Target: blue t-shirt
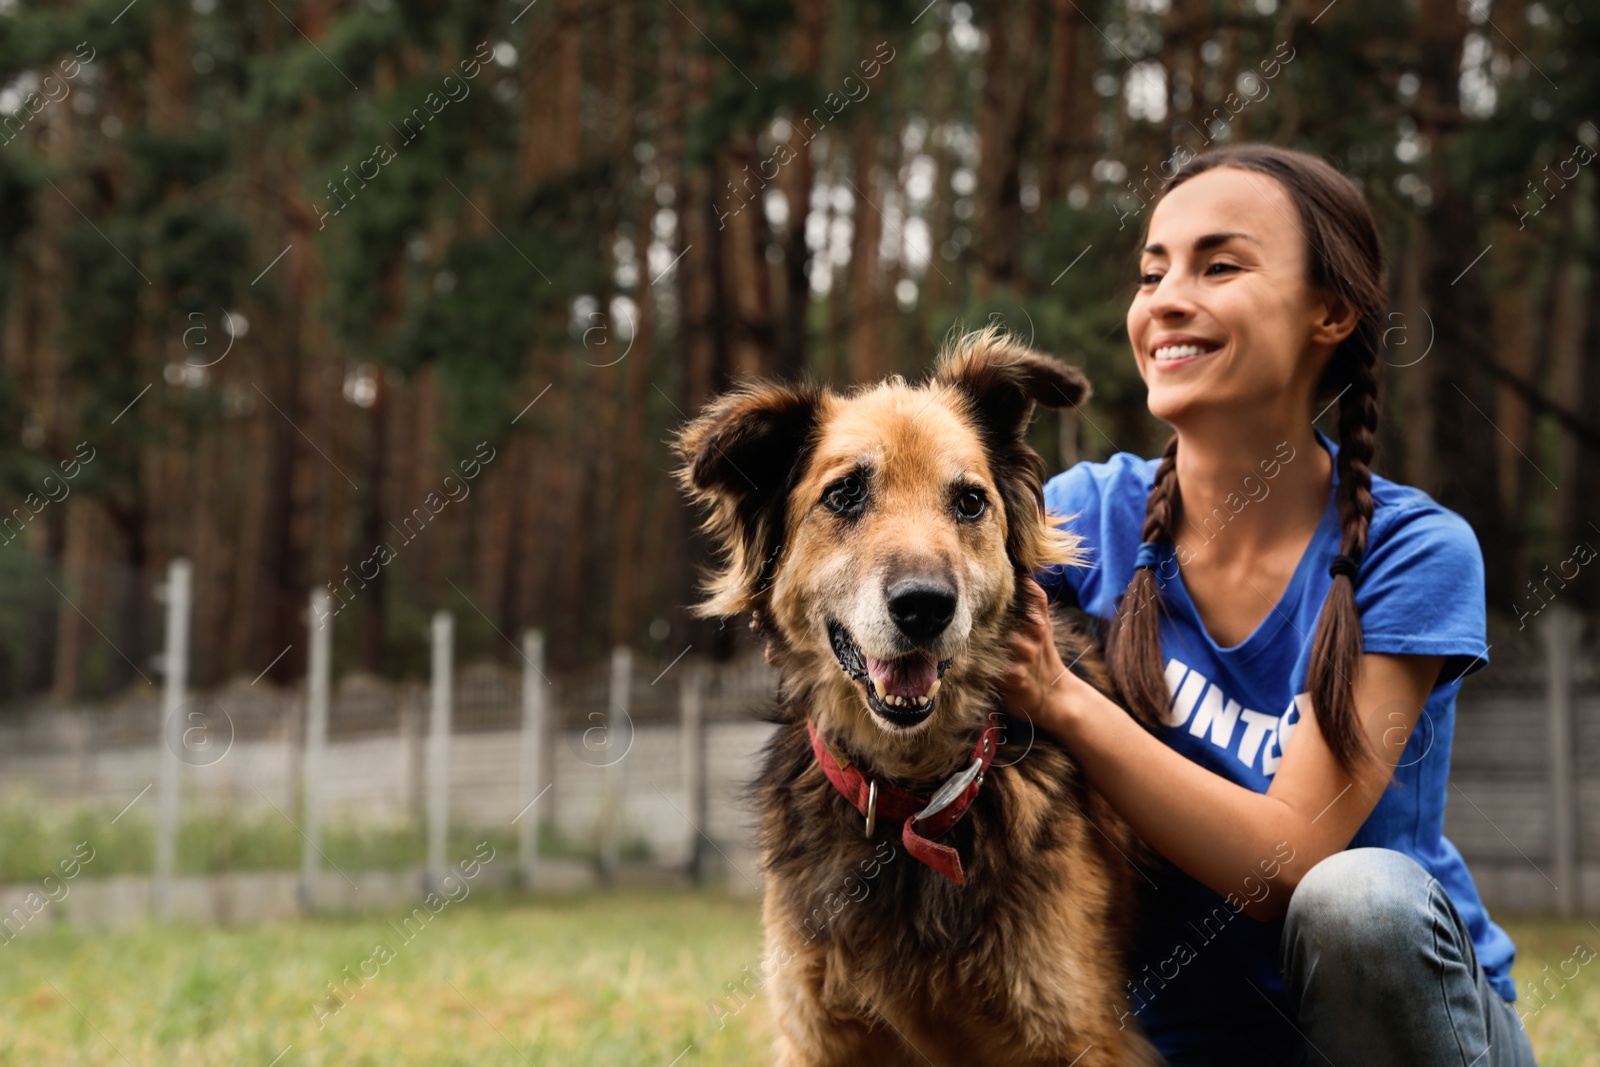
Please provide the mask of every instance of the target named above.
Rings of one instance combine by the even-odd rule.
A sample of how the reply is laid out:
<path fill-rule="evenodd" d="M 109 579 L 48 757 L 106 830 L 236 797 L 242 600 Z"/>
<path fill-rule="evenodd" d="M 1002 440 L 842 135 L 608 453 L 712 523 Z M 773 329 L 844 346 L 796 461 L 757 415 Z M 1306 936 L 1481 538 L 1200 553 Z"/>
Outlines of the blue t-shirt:
<path fill-rule="evenodd" d="M 1442 833 L 1457 695 L 1463 677 L 1487 666 L 1484 566 L 1477 539 L 1466 521 L 1419 490 L 1372 475 L 1374 511 L 1355 587 L 1365 652 L 1443 655 L 1444 665 L 1383 797 L 1348 847 L 1388 847 L 1413 857 L 1443 885 L 1466 925 L 1491 986 L 1507 1001 L 1517 999 L 1510 971 L 1515 949 L 1510 937 L 1489 919 L 1460 853 Z M 1168 685 L 1174 697 L 1162 737 L 1171 748 L 1232 781 L 1264 794 L 1274 778 L 1287 739 L 1309 708 L 1306 681 L 1313 636 L 1331 581 L 1326 568 L 1341 547 L 1336 490 L 1331 492 L 1320 525 L 1275 607 L 1239 645 L 1222 648 L 1207 633 L 1184 586 L 1172 544 L 1164 542 L 1155 575 L 1162 594 L 1161 644 Z M 1214 1048 L 1256 1029 L 1281 1029 L 1286 1008 L 1279 952 L 1283 921 L 1257 922 L 1167 862 L 1156 870 L 1133 959 L 1129 1005 L 1163 1055 Z M 1097 619 L 1110 620 L 1131 579 L 1157 460 L 1120 452 L 1103 463 L 1083 462 L 1047 482 L 1043 497 L 1053 520 L 1082 537 L 1092 562 L 1082 568 L 1054 567 L 1035 576 L 1053 600 L 1068 597 Z M 1263 499 L 1295 456 L 1286 442 L 1211 517 L 1186 517 L 1207 539 L 1224 535 L 1230 518 Z M 1317 429 L 1317 442 L 1335 458 L 1339 447 Z M 1236 901 L 1263 892 L 1240 884 Z"/>

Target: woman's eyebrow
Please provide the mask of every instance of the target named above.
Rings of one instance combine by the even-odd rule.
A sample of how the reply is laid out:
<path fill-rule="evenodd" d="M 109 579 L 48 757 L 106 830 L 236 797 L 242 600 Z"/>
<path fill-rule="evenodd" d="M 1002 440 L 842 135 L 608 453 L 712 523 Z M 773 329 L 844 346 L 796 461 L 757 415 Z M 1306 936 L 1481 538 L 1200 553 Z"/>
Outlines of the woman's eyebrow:
<path fill-rule="evenodd" d="M 1206 251 L 1236 238 L 1247 240 L 1259 244 L 1253 236 L 1240 232 L 1205 234 L 1196 239 L 1193 246 L 1196 251 Z M 1164 245 L 1157 243 L 1146 246 L 1142 251 L 1147 254 L 1162 256 L 1166 255 L 1167 251 Z"/>
<path fill-rule="evenodd" d="M 1205 251 L 1225 243 L 1236 238 L 1259 244 L 1253 236 L 1240 232 L 1229 232 L 1205 235 L 1197 239 L 1194 244 L 1195 251 Z"/>

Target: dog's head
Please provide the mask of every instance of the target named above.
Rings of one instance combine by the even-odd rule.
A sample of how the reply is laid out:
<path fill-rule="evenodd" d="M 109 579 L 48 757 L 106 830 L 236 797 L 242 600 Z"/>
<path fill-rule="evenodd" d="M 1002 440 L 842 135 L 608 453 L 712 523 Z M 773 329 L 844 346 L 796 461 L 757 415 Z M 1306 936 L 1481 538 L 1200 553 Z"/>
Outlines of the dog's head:
<path fill-rule="evenodd" d="M 1081 564 L 1076 538 L 1050 523 L 1042 507 L 1043 462 L 1024 439 L 1035 405 L 1078 406 L 1091 392 L 1081 373 L 992 329 L 966 334 L 945 348 L 929 381 L 911 386 L 898 376 L 840 394 L 811 383 L 750 382 L 717 398 L 676 436 L 679 483 L 706 511 L 705 527 L 724 555 L 695 611 L 705 617 L 759 610 L 784 656 L 786 679 L 810 679 L 811 710 L 836 730 L 859 737 L 874 730 L 902 738 L 969 727 L 988 703 L 987 685 L 1004 666 L 1004 637 L 1020 617 L 1018 580 L 1054 564 Z"/>

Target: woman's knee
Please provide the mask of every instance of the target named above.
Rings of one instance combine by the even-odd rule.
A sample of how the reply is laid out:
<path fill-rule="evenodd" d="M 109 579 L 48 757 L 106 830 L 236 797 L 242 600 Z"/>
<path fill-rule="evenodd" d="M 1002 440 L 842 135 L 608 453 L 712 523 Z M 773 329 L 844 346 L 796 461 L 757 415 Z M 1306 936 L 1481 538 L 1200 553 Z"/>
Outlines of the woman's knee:
<path fill-rule="evenodd" d="M 1285 921 L 1285 947 L 1302 938 L 1309 938 L 1321 953 L 1345 951 L 1361 953 L 1391 949 L 1410 942 L 1430 921 L 1427 888 L 1432 876 L 1411 857 L 1389 848 L 1358 848 L 1335 853 L 1316 864 L 1298 882 L 1291 897 Z"/>

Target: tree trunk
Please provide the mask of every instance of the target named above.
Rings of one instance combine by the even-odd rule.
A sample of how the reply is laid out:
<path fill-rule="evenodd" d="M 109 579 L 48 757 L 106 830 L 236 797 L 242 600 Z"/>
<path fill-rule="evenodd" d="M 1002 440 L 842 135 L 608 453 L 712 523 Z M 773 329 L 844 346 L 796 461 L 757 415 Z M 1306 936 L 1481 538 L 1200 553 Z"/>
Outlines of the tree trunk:
<path fill-rule="evenodd" d="M 883 298 L 879 248 L 883 232 L 881 206 L 884 192 L 875 181 L 880 154 L 879 132 L 875 120 L 869 115 L 857 116 L 854 134 L 854 199 L 852 244 L 848 272 L 848 301 L 850 324 L 851 381 L 868 382 L 882 378 L 891 371 L 893 354 L 885 343 L 880 321 Z"/>
<path fill-rule="evenodd" d="M 1480 472 L 1496 469 L 1499 434 L 1490 414 L 1496 409 L 1494 387 L 1483 368 L 1493 356 L 1489 339 L 1495 336 L 1485 286 L 1487 274 L 1480 259 L 1485 247 L 1471 201 L 1443 169 L 1459 120 L 1458 76 L 1464 29 L 1459 13 L 1451 0 L 1423 0 L 1419 25 L 1419 127 L 1430 147 L 1429 183 L 1436 196 L 1427 220 L 1426 257 L 1421 288 L 1437 332 L 1437 351 L 1460 371 L 1436 377 L 1433 396 L 1436 413 L 1436 453 L 1451 460 L 1440 467 L 1441 480 L 1432 493 L 1441 503 L 1462 515 L 1475 528 L 1485 559 L 1514 558 L 1519 542 L 1494 494 L 1483 493 Z M 1489 604 L 1510 604 L 1515 597 L 1508 569 L 1490 566 L 1487 577 Z"/>

